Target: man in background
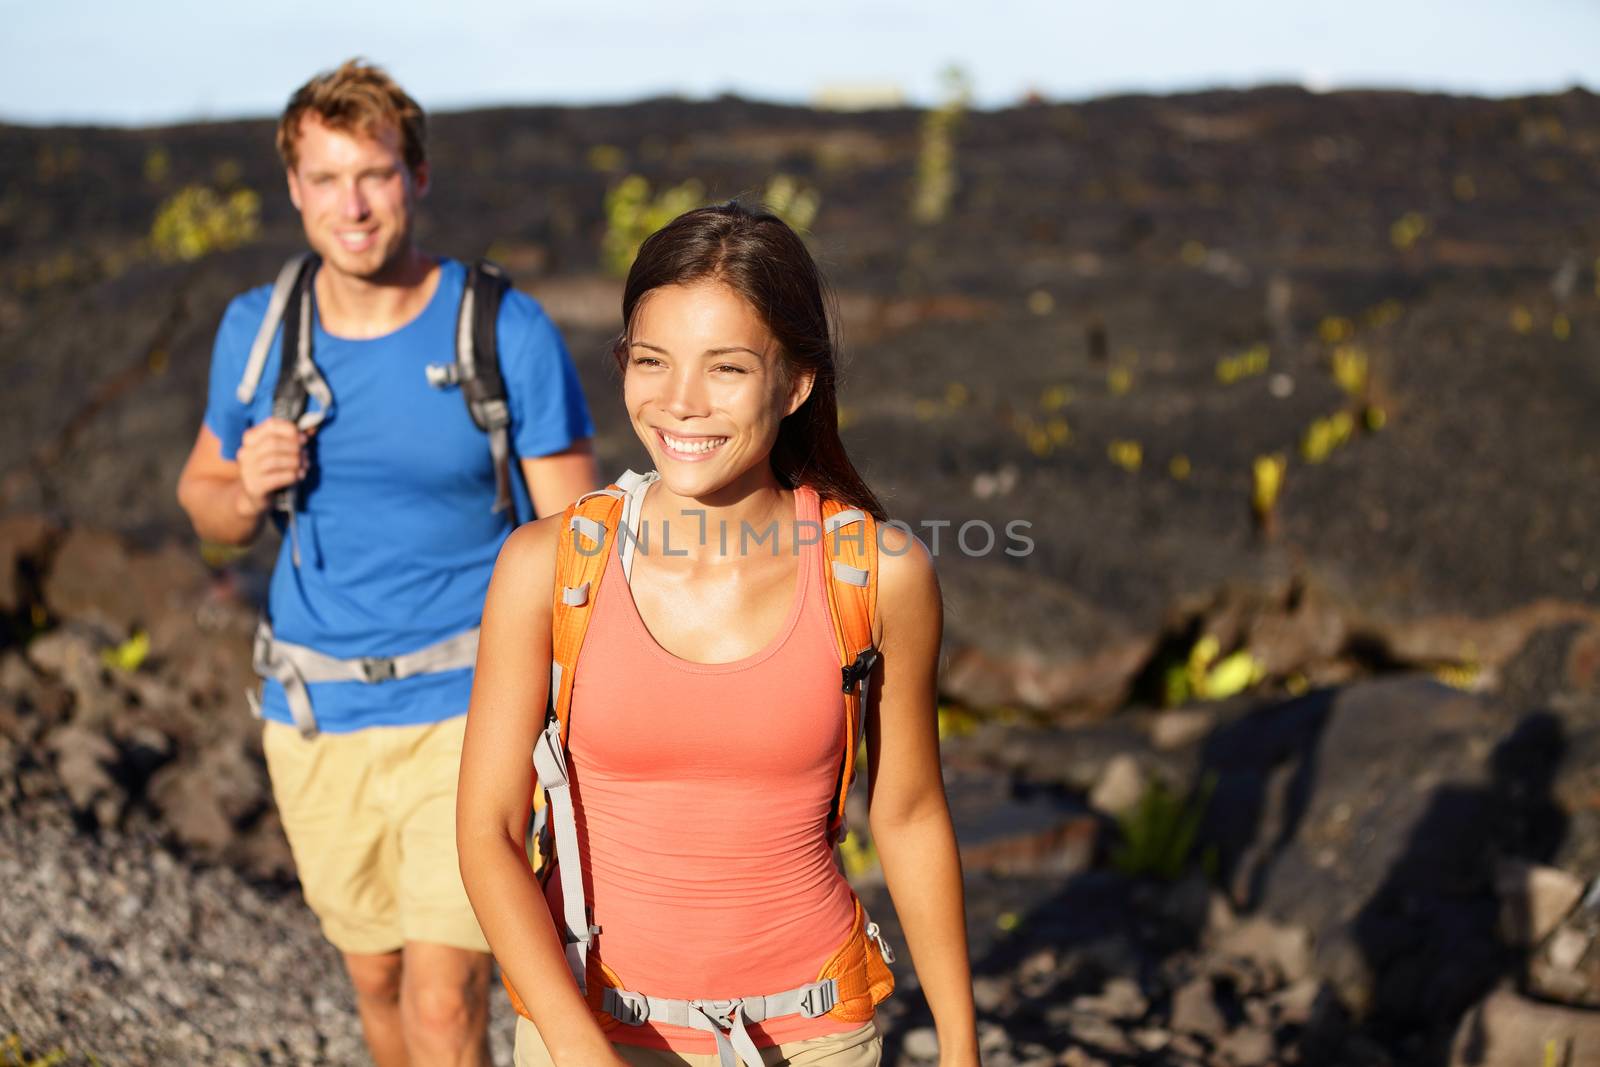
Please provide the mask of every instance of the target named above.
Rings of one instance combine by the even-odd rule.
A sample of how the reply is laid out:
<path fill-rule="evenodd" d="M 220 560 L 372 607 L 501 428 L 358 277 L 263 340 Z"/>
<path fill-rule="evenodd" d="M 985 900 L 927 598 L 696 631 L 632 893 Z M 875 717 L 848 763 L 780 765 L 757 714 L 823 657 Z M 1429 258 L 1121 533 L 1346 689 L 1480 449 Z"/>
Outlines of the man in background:
<path fill-rule="evenodd" d="M 252 542 L 269 514 L 289 530 L 277 559 L 255 659 L 265 677 L 260 704 L 268 769 L 305 896 L 352 978 L 366 1041 L 377 1065 L 489 1064 L 486 1035 L 490 958 L 458 876 L 453 820 L 460 749 L 482 602 L 496 554 L 516 519 L 502 507 L 504 474 L 452 375 L 468 269 L 458 261 L 426 255 L 412 242 L 416 209 L 429 184 L 422 110 L 383 70 L 353 60 L 298 89 L 281 119 L 276 141 L 312 253 L 286 319 L 305 318 L 286 348 L 296 368 L 307 345 L 313 370 L 296 376 L 311 386 L 298 416 L 273 407 L 284 354 L 285 301 L 266 286 L 233 299 L 216 336 L 205 417 L 178 486 L 178 498 L 202 539 L 236 545 Z M 597 484 L 590 417 L 559 332 L 531 298 L 505 291 L 493 327 L 509 419 L 508 436 L 536 513 L 555 512 Z"/>

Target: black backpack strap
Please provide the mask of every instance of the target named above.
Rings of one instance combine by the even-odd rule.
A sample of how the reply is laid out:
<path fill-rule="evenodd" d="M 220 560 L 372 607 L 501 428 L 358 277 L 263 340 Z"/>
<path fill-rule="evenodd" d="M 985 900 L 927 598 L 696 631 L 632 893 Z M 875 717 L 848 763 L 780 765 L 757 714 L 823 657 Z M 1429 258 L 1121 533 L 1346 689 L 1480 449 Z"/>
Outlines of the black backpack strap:
<path fill-rule="evenodd" d="M 313 359 L 312 333 L 315 316 L 313 285 L 320 258 L 310 254 L 306 258 L 284 305 L 279 377 L 274 390 L 272 415 L 295 423 L 302 430 L 313 430 L 331 415 L 333 406 L 331 391 Z M 297 568 L 301 564 L 296 517 L 299 489 L 298 484 L 279 491 L 273 505 L 287 514 L 293 563 Z M 311 397 L 317 400 L 318 408 L 308 410 Z"/>
<path fill-rule="evenodd" d="M 497 325 L 500 303 L 511 282 L 502 268 L 486 259 L 479 259 L 469 268 L 457 321 L 456 375 L 474 423 L 488 435 L 491 453 L 495 467 L 497 490 L 493 510 L 497 512 L 512 507 L 510 465 L 509 408 L 498 356 Z"/>

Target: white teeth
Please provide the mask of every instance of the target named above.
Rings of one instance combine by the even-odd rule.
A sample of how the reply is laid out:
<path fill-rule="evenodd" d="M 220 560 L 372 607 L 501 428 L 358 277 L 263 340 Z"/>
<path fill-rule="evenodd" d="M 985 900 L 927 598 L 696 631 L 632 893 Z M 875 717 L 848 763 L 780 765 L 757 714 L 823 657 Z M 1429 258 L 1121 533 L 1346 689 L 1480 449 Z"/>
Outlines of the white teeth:
<path fill-rule="evenodd" d="M 688 441 L 676 438 L 663 432 L 662 436 L 669 448 L 676 452 L 691 454 L 709 452 L 727 441 L 726 437 Z"/>

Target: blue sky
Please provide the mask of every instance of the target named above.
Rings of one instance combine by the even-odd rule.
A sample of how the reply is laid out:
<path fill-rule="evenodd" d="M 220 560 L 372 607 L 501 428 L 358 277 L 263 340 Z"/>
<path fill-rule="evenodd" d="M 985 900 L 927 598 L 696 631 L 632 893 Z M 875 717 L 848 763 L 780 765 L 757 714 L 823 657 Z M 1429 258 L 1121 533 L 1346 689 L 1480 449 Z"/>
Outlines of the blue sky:
<path fill-rule="evenodd" d="M 667 93 L 700 97 L 730 91 L 761 99 L 806 103 L 823 87 L 844 83 L 898 86 L 914 103 L 936 98 L 939 70 L 955 62 L 969 72 L 981 105 L 1009 105 L 1031 88 L 1055 99 L 1289 82 L 1319 88 L 1398 87 L 1493 95 L 1554 91 L 1577 85 L 1600 91 L 1600 0 L 1342 0 L 1338 3 L 1253 0 L 1037 0 L 856 0 L 727 4 L 700 0 L 616 0 L 590 5 L 392 0 L 378 5 L 299 0 L 246 5 L 190 0 L 66 3 L 0 0 L 0 121 L 138 124 L 275 114 L 294 85 L 352 54 L 384 63 L 428 108 L 449 109 L 483 104 L 617 101 Z"/>

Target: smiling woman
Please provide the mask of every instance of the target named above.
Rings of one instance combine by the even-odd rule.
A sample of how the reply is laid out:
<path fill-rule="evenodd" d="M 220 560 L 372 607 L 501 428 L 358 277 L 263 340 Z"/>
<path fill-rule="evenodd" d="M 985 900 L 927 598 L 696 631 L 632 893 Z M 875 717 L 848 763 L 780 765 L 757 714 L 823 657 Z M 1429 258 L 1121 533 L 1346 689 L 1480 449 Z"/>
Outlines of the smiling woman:
<path fill-rule="evenodd" d="M 496 566 L 485 614 L 463 758 L 457 818 L 462 874 L 482 926 L 520 1003 L 518 1067 L 573 1064 L 874 1065 L 881 1055 L 874 1006 L 891 991 L 890 953 L 833 858 L 859 740 L 866 740 L 871 831 L 949 1065 L 978 1064 L 960 871 L 939 765 L 934 686 L 942 616 L 932 560 L 916 541 L 878 523 L 886 516 L 838 440 L 833 335 L 821 278 L 801 239 L 776 217 L 729 204 L 687 212 L 645 242 L 624 286 L 623 331 L 614 345 L 628 418 L 658 467 L 514 533 Z M 527 765 L 530 750 L 549 804 L 556 860 L 541 889 L 523 851 L 531 796 Z M 855 555 L 823 542 L 848 527 L 863 533 Z M 750 552 L 742 531 L 751 527 L 774 532 Z"/>

